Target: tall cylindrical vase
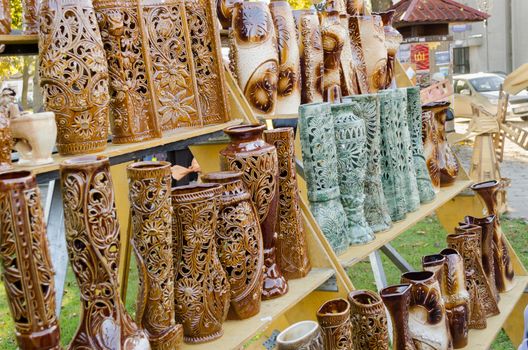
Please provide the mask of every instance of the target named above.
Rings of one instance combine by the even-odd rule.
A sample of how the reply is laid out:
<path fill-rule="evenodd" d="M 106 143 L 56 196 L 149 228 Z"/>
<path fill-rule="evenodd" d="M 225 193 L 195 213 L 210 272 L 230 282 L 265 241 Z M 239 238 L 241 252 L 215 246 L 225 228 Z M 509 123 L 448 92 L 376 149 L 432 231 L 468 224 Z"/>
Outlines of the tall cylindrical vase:
<path fill-rule="evenodd" d="M 349 293 L 348 298 L 350 305 L 352 333 L 352 344 L 354 349 L 375 350 L 389 350 L 389 344 L 386 312 L 384 305 L 379 295 L 371 291 L 365 290 L 359 290 Z"/>
<path fill-rule="evenodd" d="M 299 37 L 301 68 L 301 98 L 302 104 L 314 103 L 323 101 L 323 85 L 324 57 L 319 20 L 316 13 L 309 11 L 305 11 L 300 15 L 299 24 Z"/>
<path fill-rule="evenodd" d="M 353 79 L 355 87 L 355 94 L 368 94 L 370 90 L 365 58 L 362 46 L 360 30 L 360 16 L 350 15 L 348 18 L 348 29 L 351 47 L 353 71 Z"/>
<path fill-rule="evenodd" d="M 278 185 L 279 187 L 279 226 L 277 244 L 277 251 L 276 258 L 282 272 L 287 279 L 301 278 L 307 275 L 311 268 L 308 253 L 307 243 L 299 203 L 299 193 L 296 174 L 295 156 L 294 133 L 292 128 L 276 128 L 276 129 L 264 131 L 264 138 L 266 142 L 276 147 L 278 157 L 279 173 Z"/>
<path fill-rule="evenodd" d="M 255 315 L 260 311 L 261 299 L 263 284 L 263 269 L 264 261 L 262 235 L 261 229 L 259 225 L 257 213 L 246 186 L 243 182 L 241 173 L 233 171 L 224 171 L 203 175 L 201 180 L 207 183 L 219 183 L 222 187 L 222 193 L 219 198 L 219 209 L 216 233 L 216 244 L 221 264 L 226 272 L 230 287 L 231 295 L 230 308 L 227 318 L 234 319 L 245 319 Z"/>
<path fill-rule="evenodd" d="M 379 291 L 384 304 L 388 310 L 391 318 L 393 330 L 393 342 L 392 346 L 393 350 L 416 350 L 413 340 L 410 334 L 408 325 L 411 294 L 411 284 L 401 284 L 387 287 Z"/>
<path fill-rule="evenodd" d="M 173 188 L 171 194 L 173 210 L 172 216 L 173 222 L 173 248 L 175 283 L 174 290 L 175 316 L 176 322 L 183 324 L 184 341 L 188 343 L 202 343 L 214 340 L 222 336 L 223 332 L 222 326 L 229 310 L 230 292 L 229 282 L 218 257 L 215 236 L 218 214 L 218 201 L 222 191 L 222 186 L 215 184 L 202 184 L 177 187 Z"/>
<path fill-rule="evenodd" d="M 40 191 L 34 176 L 26 171 L 0 173 L 0 260 L 2 268 L 2 274 L 7 300 L 16 329 L 15 334 L 19 349 L 30 350 L 44 349 L 55 350 L 60 350 L 60 331 L 58 322 L 55 312 L 55 297 L 54 274 L 49 253 L 43 211 L 41 205 Z"/>
<path fill-rule="evenodd" d="M 327 10 L 320 12 L 322 45 L 324 57 L 323 90 L 323 97 L 326 102 L 334 102 L 334 91 L 341 93 L 341 54 L 343 49 L 344 43 L 348 38 L 347 31 L 341 24 L 339 13 L 335 8 Z"/>
<path fill-rule="evenodd" d="M 352 350 L 352 337 L 350 319 L 350 305 L 348 301 L 343 299 L 335 299 L 324 303 L 317 312 L 317 319 L 322 330 L 325 349 L 340 350 Z"/>
<path fill-rule="evenodd" d="M 0 172 L 8 170 L 12 168 L 12 162 L 11 158 L 12 148 L 12 134 L 10 126 L 10 120 L 5 113 L 0 111 Z"/>
<path fill-rule="evenodd" d="M 355 115 L 352 109 L 352 105 L 348 103 L 334 104 L 331 107 L 334 123 L 334 133 L 336 146 L 338 178 L 341 197 L 341 202 L 347 216 L 348 226 L 347 233 L 348 239 L 351 244 L 363 244 L 373 240 L 374 235 L 372 230 L 366 221 L 363 208 L 365 199 L 364 188 L 364 183 L 367 164 L 367 152 L 366 145 L 367 137 L 364 120 Z"/>
<path fill-rule="evenodd" d="M 240 171 L 243 175 L 242 179 L 248 188 L 257 211 L 263 237 L 264 247 L 264 278 L 263 299 L 269 299 L 286 294 L 288 290 L 288 285 L 276 261 L 276 248 L 278 221 L 279 197 L 279 171 L 277 151 L 275 147 L 265 142 L 262 136 L 266 127 L 262 125 L 244 125 L 227 128 L 223 131 L 230 137 L 231 142 L 226 148 L 220 151 L 221 167 L 224 170 Z"/>
<path fill-rule="evenodd" d="M 132 244 L 135 254 L 141 282 L 137 300 L 136 315 L 138 326 L 146 331 L 152 350 L 174 349 L 179 347 L 183 340 L 183 334 L 182 325 L 175 325 L 174 294 L 174 267 L 172 251 L 173 245 L 172 240 L 171 191 L 171 165 L 167 162 L 136 162 L 127 167 L 131 208 L 132 238 Z"/>
<path fill-rule="evenodd" d="M 299 122 L 301 145 L 308 196 L 312 213 L 334 251 L 338 253 L 349 247 L 349 241 L 346 236 L 347 224 L 346 215 L 340 200 L 340 194 L 338 178 L 336 147 L 334 139 L 334 128 L 333 117 L 328 103 L 302 104 L 299 110 Z"/>
<path fill-rule="evenodd" d="M 437 127 L 434 121 L 434 113 L 430 111 L 426 111 L 422 110 L 422 140 L 424 148 L 424 155 L 426 166 L 433 189 L 436 193 L 440 191 L 440 182 L 439 155 L 438 145 L 439 143 Z"/>
<path fill-rule="evenodd" d="M 44 0 L 40 7 L 39 58 L 40 66 L 39 72 L 46 110 L 55 113 L 58 134 L 57 139 L 57 149 L 62 155 L 92 153 L 104 150 L 107 144 L 109 111 L 108 72 L 107 62 L 94 9 L 90 0 Z"/>
<path fill-rule="evenodd" d="M 81 322 L 69 346 L 69 350 L 121 348 L 140 350 L 145 350 L 150 348 L 148 339 L 144 332 L 137 327 L 125 310 L 119 291 L 118 270 L 120 251 L 120 229 L 115 206 L 113 184 L 110 172 L 110 164 L 108 158 L 100 156 L 86 156 L 65 161 L 60 166 L 60 171 L 67 245 L 71 263 L 81 294 Z"/>

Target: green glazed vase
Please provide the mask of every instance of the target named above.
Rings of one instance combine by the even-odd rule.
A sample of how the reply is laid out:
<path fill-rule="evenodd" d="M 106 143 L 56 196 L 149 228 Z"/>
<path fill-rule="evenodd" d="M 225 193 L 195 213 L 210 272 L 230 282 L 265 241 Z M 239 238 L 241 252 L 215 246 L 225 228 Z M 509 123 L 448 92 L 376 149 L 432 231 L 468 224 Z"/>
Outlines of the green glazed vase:
<path fill-rule="evenodd" d="M 435 193 L 426 164 L 424 153 L 424 148 L 422 138 L 422 112 L 419 87 L 407 87 L 407 105 L 408 109 L 407 114 L 407 119 L 411 142 L 412 152 L 416 175 L 420 199 L 420 203 L 428 203 L 435 199 Z"/>
<path fill-rule="evenodd" d="M 375 94 L 366 94 L 362 95 L 349 96 L 342 99 L 345 102 L 350 103 L 352 112 L 357 116 L 364 120 L 366 129 L 366 171 L 364 185 L 364 191 L 366 199 L 363 206 L 366 219 L 373 232 L 379 232 L 387 230 L 391 227 L 392 221 L 388 211 L 387 204 L 383 190 L 381 179 L 380 154 L 380 105 L 379 96 Z"/>
<path fill-rule="evenodd" d="M 337 167 L 339 179 L 339 185 L 341 196 L 341 202 L 347 216 L 348 225 L 347 236 L 351 244 L 363 244 L 371 241 L 375 238 L 373 232 L 366 220 L 364 213 L 364 204 L 365 200 L 364 187 L 364 182 L 367 164 L 367 151 L 366 146 L 367 136 L 364 120 L 353 113 L 351 103 L 332 104 L 331 109 L 333 115 L 334 125 L 334 131 L 337 155 Z"/>
<path fill-rule="evenodd" d="M 312 213 L 335 252 L 339 253 L 345 250 L 350 244 L 346 236 L 347 228 L 347 218 L 340 200 L 340 194 L 338 178 L 336 148 L 334 140 L 334 130 L 333 119 L 329 103 L 302 104 L 299 108 L 299 127 L 305 179 L 307 184 L 307 193 Z"/>

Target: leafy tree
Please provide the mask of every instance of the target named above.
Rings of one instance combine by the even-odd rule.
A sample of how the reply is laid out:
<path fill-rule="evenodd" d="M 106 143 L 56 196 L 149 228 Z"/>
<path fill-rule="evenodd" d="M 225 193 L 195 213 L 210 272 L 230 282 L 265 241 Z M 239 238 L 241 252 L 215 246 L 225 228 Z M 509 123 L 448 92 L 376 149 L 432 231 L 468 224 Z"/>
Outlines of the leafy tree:
<path fill-rule="evenodd" d="M 288 0 L 289 3 L 292 8 L 292 9 L 296 10 L 303 9 L 309 9 L 312 5 L 312 1 L 310 0 Z"/>
<path fill-rule="evenodd" d="M 22 29 L 22 8 L 21 1 L 19 0 L 10 0 L 10 6 L 12 22 L 12 29 Z"/>

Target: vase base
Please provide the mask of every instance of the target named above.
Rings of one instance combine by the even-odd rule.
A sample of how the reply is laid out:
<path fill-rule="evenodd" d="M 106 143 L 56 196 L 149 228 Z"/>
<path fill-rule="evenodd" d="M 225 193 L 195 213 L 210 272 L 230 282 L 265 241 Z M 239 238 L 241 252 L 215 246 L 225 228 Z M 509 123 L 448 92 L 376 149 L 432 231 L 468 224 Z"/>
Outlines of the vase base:
<path fill-rule="evenodd" d="M 223 336 L 224 332 L 222 328 L 220 330 L 211 334 L 205 336 L 197 337 L 192 337 L 184 336 L 184 342 L 186 343 L 193 344 L 197 344 L 209 342 L 213 341 Z"/>
<path fill-rule="evenodd" d="M 350 228 L 349 231 L 351 233 L 350 238 L 350 245 L 361 245 L 366 244 L 374 240 L 375 236 L 372 229 L 370 227 L 366 226 L 355 225 Z"/>
<path fill-rule="evenodd" d="M 178 349 L 182 346 L 183 340 L 183 328 L 181 324 L 176 324 L 162 334 L 156 335 L 149 334 L 145 329 L 145 331 L 149 340 L 152 350 L 165 350 Z"/>
<path fill-rule="evenodd" d="M 369 223 L 370 228 L 371 228 L 374 233 L 382 233 L 389 230 L 392 226 L 392 222 L 390 221 L 388 222 L 383 222 L 371 224 Z"/>

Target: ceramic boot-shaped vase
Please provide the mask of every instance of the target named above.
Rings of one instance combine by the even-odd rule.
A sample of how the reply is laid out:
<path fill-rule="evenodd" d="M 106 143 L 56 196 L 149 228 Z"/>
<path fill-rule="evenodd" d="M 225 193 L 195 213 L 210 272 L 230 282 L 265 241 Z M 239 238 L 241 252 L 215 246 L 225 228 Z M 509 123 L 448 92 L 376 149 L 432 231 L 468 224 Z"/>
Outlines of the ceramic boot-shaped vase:
<path fill-rule="evenodd" d="M 152 350 L 174 349 L 179 347 L 183 341 L 183 326 L 175 324 L 173 243 L 172 230 L 171 201 L 171 164 L 167 162 L 136 162 L 127 167 L 130 201 L 131 205 L 132 245 L 135 255 L 141 281 L 137 299 L 136 318 L 138 326 L 147 333 Z"/>
<path fill-rule="evenodd" d="M 446 294 L 445 287 L 445 280 L 444 267 L 446 259 L 443 255 L 439 254 L 435 254 L 422 257 L 422 267 L 424 271 L 430 271 L 434 273 L 439 285 L 442 296 Z"/>
<path fill-rule="evenodd" d="M 214 340 L 223 335 L 222 325 L 227 316 L 229 308 L 230 294 L 229 282 L 218 257 L 215 239 L 218 215 L 218 202 L 223 188 L 216 184 L 202 184 L 177 187 L 173 188 L 171 194 L 173 210 L 173 241 L 175 283 L 174 290 L 175 314 L 176 322 L 183 324 L 184 334 L 184 341 L 188 343 L 202 343 Z"/>
<path fill-rule="evenodd" d="M 29 350 L 60 350 L 60 331 L 58 321 L 55 312 L 55 297 L 54 274 L 49 253 L 40 194 L 35 177 L 27 171 L 0 173 L 0 262 L 2 269 L 2 278 L 9 306 L 16 329 L 15 334 L 17 343 L 20 349 Z"/>
<path fill-rule="evenodd" d="M 330 9 L 327 5 L 327 10 L 320 12 L 322 44 L 324 56 L 323 92 L 324 100 L 331 103 L 335 98 L 335 91 L 341 91 L 341 55 L 345 41 L 348 37 L 346 29 L 341 24 L 339 13 L 334 7 Z"/>
<path fill-rule="evenodd" d="M 347 236 L 347 218 L 340 200 L 340 195 L 337 166 L 336 146 L 334 140 L 334 128 L 333 117 L 328 103 L 302 104 L 299 110 L 299 124 L 304 170 L 311 210 L 313 215 L 336 254 L 349 247 L 350 242 Z"/>
<path fill-rule="evenodd" d="M 316 13 L 309 11 L 303 11 L 300 16 L 298 27 L 299 29 L 299 41 L 301 65 L 301 100 L 302 104 L 314 103 L 323 101 L 323 85 L 324 57 L 319 20 Z"/>
<path fill-rule="evenodd" d="M 321 330 L 317 322 L 311 321 L 302 321 L 288 327 L 277 336 L 277 350 L 325 350 Z"/>
<path fill-rule="evenodd" d="M 379 292 L 384 304 L 388 310 L 392 321 L 393 331 L 393 339 L 392 350 L 416 350 L 415 346 L 408 328 L 409 312 L 411 293 L 411 284 L 402 284 L 386 287 Z"/>
<path fill-rule="evenodd" d="M 226 273 L 230 284 L 231 296 L 231 303 L 228 318 L 233 319 L 244 319 L 256 315 L 260 310 L 263 282 L 263 270 L 264 260 L 262 234 L 258 221 L 256 210 L 251 200 L 251 196 L 242 180 L 242 173 L 233 171 L 225 171 L 206 174 L 201 177 L 205 183 L 217 183 L 222 185 L 222 193 L 219 199 L 219 210 L 216 234 L 216 244 L 220 261 Z"/>
<path fill-rule="evenodd" d="M 325 302 L 317 312 L 317 318 L 322 331 L 324 343 L 324 349 L 343 350 L 352 350 L 352 339 L 350 317 L 350 305 L 348 301 L 343 299 L 336 299 Z"/>
<path fill-rule="evenodd" d="M 358 290 L 349 293 L 348 300 L 350 304 L 352 332 L 352 344 L 354 349 L 375 350 L 389 350 L 389 344 L 386 312 L 381 298 L 374 292 L 366 290 Z"/>
<path fill-rule="evenodd" d="M 379 232 L 384 231 L 390 228 L 392 224 L 383 190 L 381 179 L 380 154 L 381 129 L 380 126 L 380 111 L 379 96 L 371 94 L 351 96 L 343 98 L 343 102 L 350 104 L 350 108 L 353 114 L 364 120 L 366 129 L 366 160 L 367 166 L 365 175 L 364 190 L 365 197 L 364 204 L 364 213 L 368 224 L 374 232 Z"/>
<path fill-rule="evenodd" d="M 226 148 L 220 151 L 221 167 L 224 170 L 240 171 L 243 175 L 242 179 L 251 194 L 253 202 L 257 211 L 263 237 L 264 247 L 264 263 L 265 267 L 264 278 L 263 299 L 269 299 L 286 294 L 288 290 L 288 285 L 276 261 L 276 248 L 279 206 L 279 171 L 277 149 L 263 140 L 263 131 L 267 128 L 263 125 L 243 125 L 228 128 L 223 131 L 230 137 L 231 142 Z"/>
<path fill-rule="evenodd" d="M 118 348 L 141 350 L 151 349 L 145 333 L 139 329 L 126 312 L 119 293 L 118 270 L 120 251 L 120 229 L 115 206 L 113 184 L 110 172 L 110 164 L 108 158 L 101 156 L 87 156 L 64 161 L 60 166 L 61 181 L 67 245 L 70 261 L 80 289 L 81 297 L 81 323 L 68 348 L 72 350 L 81 349 L 99 349 Z"/>
<path fill-rule="evenodd" d="M 0 172 L 12 169 L 11 153 L 12 149 L 12 134 L 10 126 L 10 120 L 5 113 L 0 112 Z"/>
<path fill-rule="evenodd" d="M 367 159 L 366 155 L 367 151 L 366 146 L 367 137 L 365 127 L 365 122 L 353 113 L 351 109 L 352 105 L 347 103 L 336 104 L 331 106 L 331 110 L 333 115 L 338 168 L 339 184 L 341 196 L 341 201 L 348 219 L 348 234 L 351 244 L 362 244 L 370 242 L 375 238 L 372 230 L 366 221 L 363 208 L 365 199 L 364 188 L 364 182 L 367 164 Z"/>

